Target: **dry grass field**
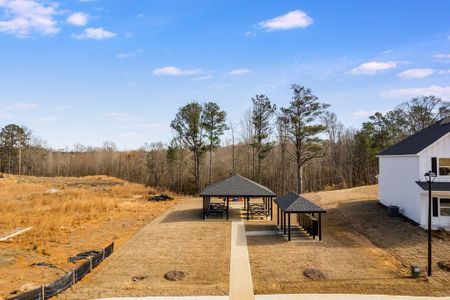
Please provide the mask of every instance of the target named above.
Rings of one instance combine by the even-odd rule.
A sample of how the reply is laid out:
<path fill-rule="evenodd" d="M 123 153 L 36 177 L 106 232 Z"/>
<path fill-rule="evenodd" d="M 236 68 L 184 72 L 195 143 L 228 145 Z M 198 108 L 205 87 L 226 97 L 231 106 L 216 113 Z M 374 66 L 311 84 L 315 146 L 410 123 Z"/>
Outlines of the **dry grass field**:
<path fill-rule="evenodd" d="M 114 178 L 103 176 L 96 176 L 77 178 L 42 178 L 22 176 L 7 176 L 0 180 L 0 235 L 2 236 L 20 228 L 34 227 L 31 230 L 4 242 L 0 242 L 0 296 L 8 296 L 11 292 L 24 286 L 32 286 L 51 282 L 75 266 L 67 262 L 67 258 L 83 251 L 100 249 L 113 242 L 119 247 L 152 219 L 173 206 L 173 202 L 146 202 L 147 194 L 156 192 L 141 185 Z M 52 264 L 57 268 L 37 266 L 31 264 L 42 262 Z"/>
<path fill-rule="evenodd" d="M 110 297 L 170 296 L 215 295 L 227 295 L 229 290 L 230 250 L 231 222 L 219 220 L 202 221 L 201 216 L 201 209 L 202 201 L 198 198 L 183 198 L 174 208 L 155 219 L 141 230 L 110 258 L 77 284 L 58 296 L 57 299 L 83 300 Z M 182 271 L 185 275 L 182 281 L 169 281 L 164 278 L 165 274 L 173 270 Z"/>
<path fill-rule="evenodd" d="M 323 242 L 287 242 L 282 236 L 251 236 L 247 237 L 255 290 L 256 294 L 299 293 L 345 293 L 378 294 L 419 295 L 450 296 L 450 273 L 440 269 L 436 263 L 449 259 L 450 247 L 450 238 L 434 238 L 433 242 L 434 272 L 432 278 L 411 279 L 409 270 L 410 264 L 419 263 L 423 271 L 426 267 L 426 232 L 402 218 L 387 218 L 386 210 L 379 204 L 376 185 L 358 188 L 309 194 L 305 196 L 328 210 L 323 217 Z M 327 279 L 315 280 L 305 277 L 303 271 L 310 268 L 320 270 Z M 247 225 L 247 230 L 262 230 L 275 228 L 276 221 Z"/>

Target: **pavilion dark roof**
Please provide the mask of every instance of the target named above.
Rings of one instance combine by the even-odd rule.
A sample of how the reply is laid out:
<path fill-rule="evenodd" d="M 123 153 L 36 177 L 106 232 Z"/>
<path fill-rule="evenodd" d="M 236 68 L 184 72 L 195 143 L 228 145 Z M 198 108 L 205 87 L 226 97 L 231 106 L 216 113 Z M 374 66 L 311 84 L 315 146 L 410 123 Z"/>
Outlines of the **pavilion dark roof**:
<path fill-rule="evenodd" d="M 417 154 L 450 132 L 450 116 L 440 120 L 420 131 L 415 134 L 408 137 L 396 144 L 384 150 L 379 153 L 380 156 L 389 155 L 406 155 Z"/>
<path fill-rule="evenodd" d="M 310 213 L 323 213 L 327 211 L 323 209 L 305 198 L 294 192 L 291 192 L 287 194 L 276 199 L 275 202 L 284 212 L 297 213 L 301 212 Z"/>
<path fill-rule="evenodd" d="M 438 192 L 441 191 L 450 191 L 450 182 L 434 182 L 432 185 L 432 191 Z M 429 186 L 427 182 L 419 181 L 416 182 L 422 190 L 427 191 L 428 191 Z"/>
<path fill-rule="evenodd" d="M 235 175 L 223 180 L 215 183 L 206 187 L 200 194 L 201 196 L 222 197 L 230 196 L 231 197 L 235 196 L 240 197 L 274 197 L 277 195 L 268 188 L 249 179 L 240 175 Z"/>

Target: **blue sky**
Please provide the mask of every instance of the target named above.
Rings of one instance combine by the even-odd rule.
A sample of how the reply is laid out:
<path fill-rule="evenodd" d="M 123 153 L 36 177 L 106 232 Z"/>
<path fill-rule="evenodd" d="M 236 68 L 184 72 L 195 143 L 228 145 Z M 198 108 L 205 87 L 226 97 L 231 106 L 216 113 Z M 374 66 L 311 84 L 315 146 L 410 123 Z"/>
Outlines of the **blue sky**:
<path fill-rule="evenodd" d="M 291 98 L 290 83 L 297 83 L 310 87 L 322 102 L 331 104 L 331 108 L 346 126 L 357 128 L 373 111 L 385 111 L 415 95 L 434 94 L 450 101 L 450 2 L 446 0 L 426 1 L 328 1 L 324 0 L 294 1 L 232 1 L 200 0 L 196 1 L 90 0 L 53 1 L 35 0 L 0 0 L 0 124 L 17 123 L 28 127 L 54 147 L 70 147 L 76 143 L 100 145 L 107 140 L 115 142 L 121 149 L 131 149 L 153 141 L 169 141 L 172 135 L 169 125 L 179 107 L 192 100 L 201 102 L 216 101 L 228 114 L 230 120 L 237 124 L 250 104 L 251 97 L 258 93 L 266 93 L 277 106 L 287 105 Z"/>

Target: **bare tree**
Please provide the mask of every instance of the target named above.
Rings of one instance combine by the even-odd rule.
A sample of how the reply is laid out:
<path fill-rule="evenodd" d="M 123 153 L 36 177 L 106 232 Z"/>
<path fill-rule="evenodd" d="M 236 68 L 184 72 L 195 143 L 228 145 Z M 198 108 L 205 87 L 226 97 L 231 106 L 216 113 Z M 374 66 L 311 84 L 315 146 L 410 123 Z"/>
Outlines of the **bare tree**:
<path fill-rule="evenodd" d="M 147 153 L 146 157 L 147 169 L 149 173 L 153 179 L 153 184 L 156 188 L 160 188 L 160 181 L 166 170 L 165 159 L 164 146 L 161 142 L 152 143 L 148 144 L 144 147 L 146 149 Z"/>

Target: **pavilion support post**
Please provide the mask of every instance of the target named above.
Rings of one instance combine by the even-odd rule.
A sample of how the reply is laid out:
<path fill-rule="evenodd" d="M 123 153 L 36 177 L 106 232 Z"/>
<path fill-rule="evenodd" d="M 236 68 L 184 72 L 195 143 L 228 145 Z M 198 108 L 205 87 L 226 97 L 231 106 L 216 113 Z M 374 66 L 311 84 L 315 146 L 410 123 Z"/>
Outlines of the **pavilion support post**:
<path fill-rule="evenodd" d="M 283 217 L 283 213 L 281 209 L 281 207 L 279 211 L 280 219 L 280 228 L 282 232 L 283 230 L 283 223 L 284 225 Z"/>
<path fill-rule="evenodd" d="M 281 225 L 280 224 L 280 219 L 279 208 L 277 205 L 277 226 Z"/>
<path fill-rule="evenodd" d="M 288 215 L 288 241 L 291 241 L 291 217 L 290 219 L 291 214 L 289 212 Z"/>
<path fill-rule="evenodd" d="M 273 218 L 273 199 L 274 198 L 270 197 L 270 219 L 272 222 Z"/>
<path fill-rule="evenodd" d="M 202 197 L 203 201 L 203 206 L 202 215 L 202 219 L 205 220 L 205 212 L 206 214 L 205 208 L 206 204 L 205 206 L 206 199 L 205 198 L 207 197 Z"/>
<path fill-rule="evenodd" d="M 229 220 L 229 197 L 227 197 L 226 200 L 227 204 L 226 202 L 226 219 Z"/>
<path fill-rule="evenodd" d="M 287 213 L 283 212 L 283 231 L 285 235 L 286 233 L 286 214 Z"/>
<path fill-rule="evenodd" d="M 318 233 L 319 241 L 322 241 L 322 220 L 321 216 L 322 218 L 322 213 L 317 214 L 320 216 L 318 216 L 319 226 L 318 231 L 319 231 Z"/>
<path fill-rule="evenodd" d="M 247 197 L 247 220 L 249 220 L 250 214 L 250 199 L 251 198 Z"/>
<path fill-rule="evenodd" d="M 247 199 L 245 196 L 244 201 L 244 210 L 246 210 L 247 204 Z"/>

